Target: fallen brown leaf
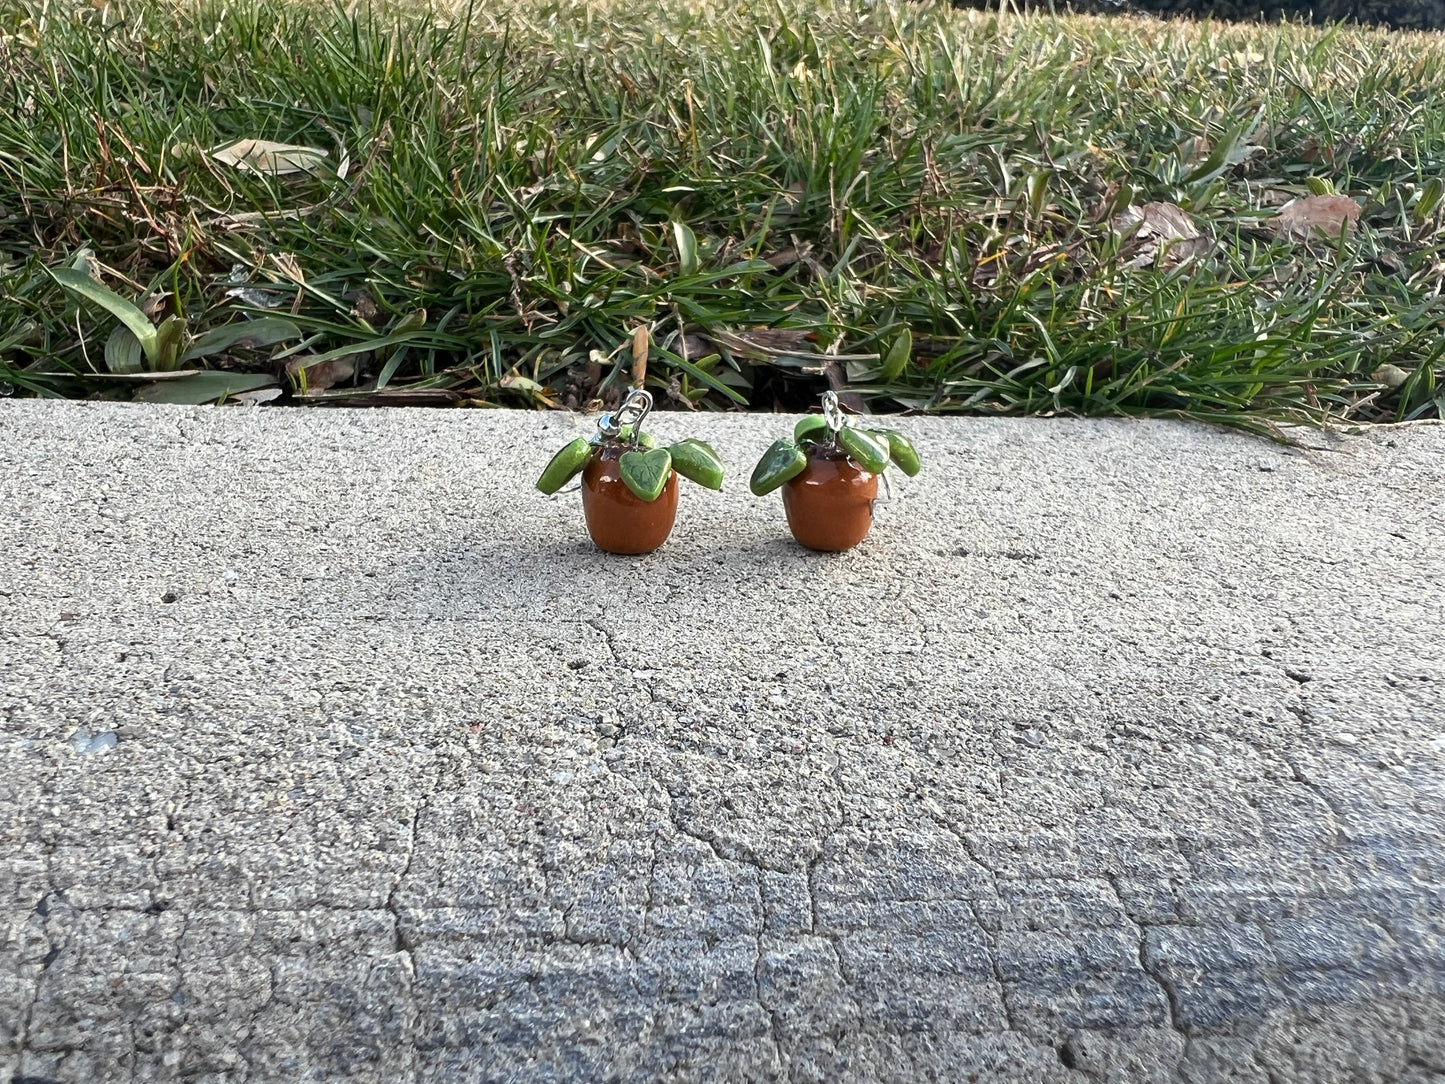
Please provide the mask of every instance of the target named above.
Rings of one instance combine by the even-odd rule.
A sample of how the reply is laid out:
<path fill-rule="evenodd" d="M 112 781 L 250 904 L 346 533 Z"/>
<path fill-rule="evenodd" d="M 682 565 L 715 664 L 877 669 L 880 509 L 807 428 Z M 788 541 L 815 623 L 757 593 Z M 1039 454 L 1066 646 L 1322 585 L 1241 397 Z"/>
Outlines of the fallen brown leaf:
<path fill-rule="evenodd" d="M 1411 374 L 1406 370 L 1396 365 L 1387 363 L 1379 367 L 1371 373 L 1371 379 L 1393 390 L 1400 387 L 1409 380 Z"/>
<path fill-rule="evenodd" d="M 353 357 L 348 356 L 311 364 L 309 357 L 296 357 L 287 362 L 285 370 L 300 394 L 315 394 L 323 392 L 355 375 L 355 363 Z"/>
<path fill-rule="evenodd" d="M 714 327 L 706 332 L 707 339 L 737 355 L 756 361 L 770 361 L 782 358 L 812 359 L 816 364 L 803 366 L 802 371 L 820 374 L 825 371 L 825 360 L 819 354 L 816 344 L 818 336 L 815 330 L 804 328 L 754 328 L 735 331 Z M 878 360 L 879 353 L 846 354 L 838 353 L 829 355 L 837 360 Z"/>
<path fill-rule="evenodd" d="M 249 404 L 254 405 L 272 401 L 282 395 L 282 389 L 278 387 L 269 387 L 246 392 L 240 392 L 228 398 L 227 402 L 232 404 L 243 405 Z"/>
<path fill-rule="evenodd" d="M 645 384 L 649 351 L 649 333 L 646 324 L 639 324 L 634 332 L 631 347 L 631 351 L 633 359 L 632 370 L 632 382 L 634 388 L 642 388 Z"/>
<path fill-rule="evenodd" d="M 809 329 L 781 328 L 759 328 L 731 331 L 720 328 L 711 328 L 707 334 L 712 340 L 736 353 L 759 360 L 763 360 L 784 355 L 810 355 L 817 352 L 813 344 L 817 334 Z"/>
<path fill-rule="evenodd" d="M 1175 264 L 1208 251 L 1212 243 L 1209 238 L 1203 236 L 1190 215 L 1177 205 L 1163 202 L 1150 202 L 1141 206 L 1129 205 L 1110 222 L 1115 232 L 1121 235 L 1131 235 L 1129 258 L 1124 266 L 1144 266 L 1162 258 L 1167 262 Z"/>
<path fill-rule="evenodd" d="M 527 397 L 534 405 L 540 408 L 556 409 L 560 404 L 552 397 L 551 389 L 514 371 L 501 379 L 499 383 L 500 387 Z"/>
<path fill-rule="evenodd" d="M 140 304 L 141 311 L 150 319 L 156 322 L 174 310 L 170 305 L 172 294 L 164 291 L 157 291 L 147 296 Z"/>
<path fill-rule="evenodd" d="M 786 269 L 808 258 L 814 247 L 810 244 L 805 242 L 800 245 L 791 246 L 781 251 L 764 257 L 764 262 L 776 270 Z"/>
<path fill-rule="evenodd" d="M 282 175 L 303 172 L 313 172 L 321 166 L 328 153 L 323 149 L 252 139 L 244 139 L 211 151 L 211 158 L 239 170 Z"/>
<path fill-rule="evenodd" d="M 1317 195 L 1294 200 L 1282 207 L 1278 215 L 1267 221 L 1279 236 L 1299 240 L 1310 240 L 1317 231 L 1331 238 L 1339 237 L 1342 229 L 1348 234 L 1355 228 L 1360 212 L 1360 206 L 1352 197 L 1335 195 Z"/>

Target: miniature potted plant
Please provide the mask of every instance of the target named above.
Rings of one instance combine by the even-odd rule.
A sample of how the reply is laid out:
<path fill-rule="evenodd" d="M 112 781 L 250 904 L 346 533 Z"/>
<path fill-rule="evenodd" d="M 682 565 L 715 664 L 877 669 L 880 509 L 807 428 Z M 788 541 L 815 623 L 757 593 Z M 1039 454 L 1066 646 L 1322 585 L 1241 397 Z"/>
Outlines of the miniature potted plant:
<path fill-rule="evenodd" d="M 906 437 L 894 430 L 866 430 L 852 426 L 842 412 L 836 394 L 829 390 L 823 397 L 823 414 L 806 416 L 796 424 L 792 439 L 779 439 L 766 451 L 751 474 L 750 489 L 759 497 L 782 487 L 784 507 L 789 527 L 796 540 L 810 549 L 834 553 L 859 544 L 870 530 L 880 475 L 891 461 L 911 477 L 921 469 L 918 454 Z"/>
<path fill-rule="evenodd" d="M 712 446 L 692 437 L 662 448 L 641 426 L 652 407 L 652 396 L 644 390 L 633 390 L 616 413 L 606 413 L 599 419 L 596 436 L 575 439 L 554 456 L 537 481 L 537 488 L 550 496 L 580 473 L 583 510 L 589 534 L 599 549 L 618 554 L 643 554 L 655 550 L 666 540 L 674 523 L 678 501 L 678 474 L 710 489 L 721 490 L 724 466 Z"/>

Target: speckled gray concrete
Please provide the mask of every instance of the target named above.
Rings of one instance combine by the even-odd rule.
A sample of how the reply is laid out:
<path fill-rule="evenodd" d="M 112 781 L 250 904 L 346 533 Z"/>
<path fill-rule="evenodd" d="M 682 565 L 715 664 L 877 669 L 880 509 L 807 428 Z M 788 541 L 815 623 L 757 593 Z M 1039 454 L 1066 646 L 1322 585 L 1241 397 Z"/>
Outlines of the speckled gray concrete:
<path fill-rule="evenodd" d="M 751 500 L 741 479 L 783 419 L 660 416 L 655 432 L 715 439 L 735 474 L 721 497 L 687 486 L 674 539 L 646 559 L 605 558 L 586 544 L 576 494 L 543 499 L 529 481 L 581 419 L 509 412 L 189 410 L 12 401 L 0 414 L 0 1081 L 617 1080 L 1439 1081 L 1445 1072 L 1445 589 L 1445 429 L 1381 433 L 1310 453 L 1176 423 L 941 420 L 906 421 L 927 459 L 858 551 L 826 559 L 787 540 L 777 499 Z"/>

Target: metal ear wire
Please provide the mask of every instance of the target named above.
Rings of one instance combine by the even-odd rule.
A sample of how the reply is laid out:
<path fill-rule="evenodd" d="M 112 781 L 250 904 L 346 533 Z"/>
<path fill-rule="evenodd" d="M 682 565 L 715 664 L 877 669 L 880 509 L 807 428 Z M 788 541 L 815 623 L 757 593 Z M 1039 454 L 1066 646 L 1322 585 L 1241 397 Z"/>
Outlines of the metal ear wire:
<path fill-rule="evenodd" d="M 835 438 L 838 432 L 847 425 L 847 420 L 842 411 L 839 399 L 835 392 L 828 390 L 822 397 L 823 416 L 830 432 L 830 437 Z"/>
<path fill-rule="evenodd" d="M 886 511 L 894 496 L 892 485 L 886 470 L 878 475 L 879 478 L 882 482 L 885 493 L 884 496 L 875 498 L 872 504 L 876 516 L 878 504 L 884 505 Z"/>
<path fill-rule="evenodd" d="M 642 389 L 632 389 L 615 413 L 605 413 L 599 419 L 597 425 L 599 435 L 608 440 L 616 439 L 624 427 L 632 427 L 634 435 L 640 434 L 642 422 L 653 409 L 653 398 L 650 392 Z"/>

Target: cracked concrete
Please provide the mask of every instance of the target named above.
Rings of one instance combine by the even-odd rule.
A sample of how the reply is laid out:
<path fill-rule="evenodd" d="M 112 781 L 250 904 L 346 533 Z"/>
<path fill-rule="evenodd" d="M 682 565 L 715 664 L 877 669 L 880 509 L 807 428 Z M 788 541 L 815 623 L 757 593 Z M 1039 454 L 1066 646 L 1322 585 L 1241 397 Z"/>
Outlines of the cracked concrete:
<path fill-rule="evenodd" d="M 778 503 L 746 495 L 745 472 L 788 418 L 657 416 L 657 435 L 712 439 L 732 470 L 723 495 L 686 486 L 673 540 L 648 558 L 609 559 L 586 544 L 576 493 L 543 499 L 529 481 L 582 421 L 513 412 L 198 410 L 70 403 L 0 403 L 0 1038 L 0 1082 L 359 1080 L 1433 1081 L 1445 1077 L 1445 635 L 1445 428 L 1385 431 L 1302 450 L 1170 423 L 903 419 L 926 457 L 856 552 L 820 558 L 790 543 Z"/>

